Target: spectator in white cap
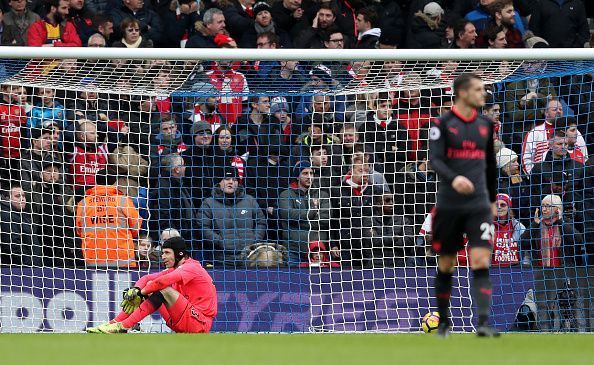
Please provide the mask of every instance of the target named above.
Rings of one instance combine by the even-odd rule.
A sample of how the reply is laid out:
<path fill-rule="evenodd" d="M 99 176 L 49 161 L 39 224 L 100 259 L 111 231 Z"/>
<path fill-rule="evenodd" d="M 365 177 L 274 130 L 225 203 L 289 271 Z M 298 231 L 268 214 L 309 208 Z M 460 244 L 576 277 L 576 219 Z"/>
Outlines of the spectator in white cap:
<path fill-rule="evenodd" d="M 529 220 L 531 214 L 530 209 L 530 187 L 526 178 L 522 176 L 518 156 L 516 152 L 503 146 L 496 154 L 496 160 L 497 166 L 500 170 L 498 182 L 498 192 L 508 195 L 513 202 L 512 209 L 514 212 L 515 217 L 526 220 Z"/>
<path fill-rule="evenodd" d="M 411 25 L 409 29 L 409 33 L 407 39 L 407 48 L 416 49 L 435 49 L 440 48 L 442 44 L 442 40 L 445 36 L 445 31 L 442 25 L 442 19 L 445 12 L 441 6 L 435 2 L 429 2 L 423 9 L 416 12 L 411 20 Z"/>

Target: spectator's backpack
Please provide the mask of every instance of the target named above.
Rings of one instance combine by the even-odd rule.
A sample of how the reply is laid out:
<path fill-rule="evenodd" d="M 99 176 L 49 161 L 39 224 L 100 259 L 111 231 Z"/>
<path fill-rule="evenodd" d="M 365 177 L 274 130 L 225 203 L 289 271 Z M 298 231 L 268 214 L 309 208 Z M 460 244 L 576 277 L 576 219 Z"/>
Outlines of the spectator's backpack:
<path fill-rule="evenodd" d="M 268 243 L 258 243 L 246 247 L 240 255 L 240 260 L 245 262 L 246 267 L 250 268 L 263 267 L 287 267 L 288 254 L 286 248 L 280 244 Z"/>

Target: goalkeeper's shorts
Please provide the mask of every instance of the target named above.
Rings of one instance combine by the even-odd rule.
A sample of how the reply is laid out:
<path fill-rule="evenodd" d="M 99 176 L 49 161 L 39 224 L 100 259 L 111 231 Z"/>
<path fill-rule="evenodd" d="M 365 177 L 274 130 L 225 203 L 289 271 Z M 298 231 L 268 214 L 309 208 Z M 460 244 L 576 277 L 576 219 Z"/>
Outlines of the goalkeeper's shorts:
<path fill-rule="evenodd" d="M 213 318 L 205 316 L 190 303 L 184 296 L 180 295 L 172 307 L 167 309 L 165 305 L 162 305 L 159 310 L 169 328 L 178 333 L 208 333 L 212 326 Z"/>

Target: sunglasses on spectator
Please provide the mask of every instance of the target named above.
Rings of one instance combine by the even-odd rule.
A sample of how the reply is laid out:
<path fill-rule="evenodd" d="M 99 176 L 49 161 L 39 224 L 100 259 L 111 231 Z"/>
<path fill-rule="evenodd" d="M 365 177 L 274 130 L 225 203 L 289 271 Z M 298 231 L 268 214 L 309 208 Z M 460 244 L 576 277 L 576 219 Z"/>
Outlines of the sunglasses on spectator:
<path fill-rule="evenodd" d="M 140 32 L 140 29 L 138 28 L 129 28 L 127 29 L 126 30 L 126 31 L 131 32 Z"/>
<path fill-rule="evenodd" d="M 338 39 L 329 39 L 329 42 L 338 43 L 343 43 L 344 41 L 344 39 L 342 38 Z"/>

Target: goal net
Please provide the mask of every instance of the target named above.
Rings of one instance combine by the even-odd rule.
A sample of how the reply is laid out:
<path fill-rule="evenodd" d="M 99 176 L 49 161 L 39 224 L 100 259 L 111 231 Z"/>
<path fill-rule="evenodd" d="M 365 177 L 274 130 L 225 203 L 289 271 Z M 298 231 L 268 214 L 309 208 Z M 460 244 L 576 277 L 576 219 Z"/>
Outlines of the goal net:
<path fill-rule="evenodd" d="M 498 174 L 498 213 L 492 238 L 493 324 L 503 331 L 590 331 L 594 325 L 590 309 L 594 290 L 592 263 L 594 176 L 588 157 L 594 139 L 589 121 L 594 114 L 593 61 L 560 61 L 487 60 L 483 57 L 456 60 L 438 52 L 434 60 L 414 61 L 380 52 L 375 58 L 287 57 L 277 61 L 268 53 L 258 61 L 212 55 L 196 61 L 119 59 L 107 57 L 66 59 L 58 54 L 30 59 L 3 59 L 0 63 L 1 187 L 0 196 L 0 332 L 78 332 L 116 316 L 122 291 L 146 273 L 164 269 L 159 254 L 161 241 L 180 234 L 214 279 L 220 306 L 212 331 L 255 332 L 421 332 L 420 317 L 436 308 L 432 290 L 437 260 L 431 249 L 431 217 L 439 181 L 428 158 L 428 135 L 432 120 L 451 110 L 453 79 L 462 73 L 473 72 L 486 81 L 487 103 L 479 112 L 494 120 Z M 451 300 L 454 331 L 472 331 L 474 322 L 468 253 L 462 248 Z M 169 331 L 157 313 L 141 323 L 141 332 Z"/>

